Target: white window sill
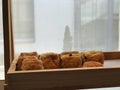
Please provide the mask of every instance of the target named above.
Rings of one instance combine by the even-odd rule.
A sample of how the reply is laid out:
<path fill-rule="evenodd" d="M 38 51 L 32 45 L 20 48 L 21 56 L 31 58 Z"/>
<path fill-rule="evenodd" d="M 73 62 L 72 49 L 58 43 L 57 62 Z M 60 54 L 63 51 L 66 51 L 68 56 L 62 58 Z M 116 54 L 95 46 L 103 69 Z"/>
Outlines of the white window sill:
<path fill-rule="evenodd" d="M 81 89 L 84 90 L 120 90 L 120 87 L 107 87 L 105 88 L 99 88 L 87 89 Z M 79 89 L 78 88 L 78 90 L 79 90 Z"/>
<path fill-rule="evenodd" d="M 5 79 L 4 72 L 4 66 L 0 66 L 0 80 L 4 80 Z"/>

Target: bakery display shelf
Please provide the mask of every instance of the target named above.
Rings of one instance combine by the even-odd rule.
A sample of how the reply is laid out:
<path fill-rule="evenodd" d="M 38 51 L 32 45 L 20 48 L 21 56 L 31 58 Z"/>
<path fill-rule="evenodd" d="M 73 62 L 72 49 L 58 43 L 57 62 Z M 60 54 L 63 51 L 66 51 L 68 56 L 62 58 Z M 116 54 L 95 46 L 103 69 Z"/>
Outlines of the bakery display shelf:
<path fill-rule="evenodd" d="M 20 71 L 16 71 L 16 67 L 17 59 L 14 59 L 10 66 L 10 67 L 7 74 L 8 78 L 8 90 L 47 90 L 71 90 L 87 88 L 94 88 L 111 87 L 120 86 L 120 52 L 116 51 L 112 52 L 104 52 L 105 59 L 104 63 L 104 67 L 100 67 L 82 68 L 73 68 L 55 69 L 50 69 L 38 70 Z"/>

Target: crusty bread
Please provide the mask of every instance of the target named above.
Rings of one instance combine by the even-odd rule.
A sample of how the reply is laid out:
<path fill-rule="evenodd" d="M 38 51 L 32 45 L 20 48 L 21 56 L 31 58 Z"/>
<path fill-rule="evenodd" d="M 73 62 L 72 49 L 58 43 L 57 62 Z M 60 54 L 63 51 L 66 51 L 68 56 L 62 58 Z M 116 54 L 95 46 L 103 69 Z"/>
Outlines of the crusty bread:
<path fill-rule="evenodd" d="M 37 57 L 35 56 L 19 56 L 18 59 L 16 66 L 16 70 L 21 70 L 22 63 L 24 59 L 29 59 L 29 60 L 33 59 L 37 59 Z"/>
<path fill-rule="evenodd" d="M 66 68 L 74 68 L 91 67 L 102 67 L 104 63 L 104 53 L 101 51 L 89 51 L 85 52 L 73 51 L 67 51 L 69 52 L 65 51 L 67 52 L 63 52 L 59 54 L 54 52 L 50 52 L 42 53 L 38 55 L 38 53 L 36 52 L 22 52 L 18 58 L 18 61 L 16 65 L 16 70 L 34 70 L 49 69 Z"/>
<path fill-rule="evenodd" d="M 84 63 L 83 66 L 84 67 L 103 67 L 103 64 L 99 63 L 101 62 L 92 61 L 88 61 Z"/>
<path fill-rule="evenodd" d="M 62 55 L 61 58 L 62 63 L 61 61 L 61 67 L 64 68 L 70 68 L 81 67 L 82 65 L 82 60 L 79 54 L 66 54 L 68 55 Z"/>
<path fill-rule="evenodd" d="M 86 62 L 87 61 L 95 61 L 99 62 L 103 64 L 104 62 L 104 56 L 103 52 L 99 51 L 89 51 L 84 53 L 85 55 Z"/>
<path fill-rule="evenodd" d="M 38 53 L 36 52 L 22 52 L 21 51 L 20 56 L 34 56 L 38 57 Z"/>
<path fill-rule="evenodd" d="M 63 55 L 68 55 L 73 54 L 71 55 L 78 54 L 79 54 L 79 51 L 65 51 L 59 54 L 62 56 Z"/>
<path fill-rule="evenodd" d="M 21 70 L 39 70 L 43 69 L 43 64 L 41 60 L 33 59 L 24 59 L 22 63 Z"/>
<path fill-rule="evenodd" d="M 60 67 L 60 61 L 59 54 L 52 52 L 46 52 L 48 53 L 44 53 L 40 55 L 40 60 L 42 60 L 44 68 L 47 69 L 55 69 Z"/>

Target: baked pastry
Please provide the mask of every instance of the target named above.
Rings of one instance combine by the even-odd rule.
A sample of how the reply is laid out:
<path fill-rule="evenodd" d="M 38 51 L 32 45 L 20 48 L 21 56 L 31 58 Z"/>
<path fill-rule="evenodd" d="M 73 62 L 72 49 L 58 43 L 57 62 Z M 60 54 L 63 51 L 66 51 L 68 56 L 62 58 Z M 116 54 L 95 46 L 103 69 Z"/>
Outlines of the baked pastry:
<path fill-rule="evenodd" d="M 83 61 L 95 61 L 99 62 L 103 64 L 104 62 L 104 55 L 102 51 L 88 51 L 90 52 L 85 52 L 84 54 L 84 58 L 85 60 Z"/>
<path fill-rule="evenodd" d="M 24 59 L 22 63 L 21 70 L 39 70 L 43 69 L 43 64 L 41 60 L 33 59 Z"/>
<path fill-rule="evenodd" d="M 16 66 L 16 70 L 21 70 L 22 63 L 24 59 L 29 59 L 29 60 L 33 59 L 37 59 L 37 57 L 35 56 L 19 56 L 18 59 Z"/>
<path fill-rule="evenodd" d="M 99 63 L 101 62 L 92 61 L 88 61 L 84 63 L 83 66 L 84 67 L 103 67 L 103 64 Z"/>
<path fill-rule="evenodd" d="M 73 54 L 71 55 L 75 54 L 79 54 L 79 51 L 64 51 L 66 52 L 63 52 L 59 55 L 63 56 L 61 55 L 68 55 Z"/>
<path fill-rule="evenodd" d="M 38 57 L 38 53 L 36 52 L 23 52 L 19 55 L 22 56 L 34 56 Z"/>
<path fill-rule="evenodd" d="M 41 54 L 39 58 L 41 59 L 39 60 L 42 60 L 44 68 L 47 69 L 55 69 L 60 67 L 60 61 L 59 54 L 52 52 L 47 52 L 49 53 L 45 53 Z"/>
<path fill-rule="evenodd" d="M 68 54 L 66 55 L 61 55 L 61 67 L 64 68 L 72 68 L 81 67 L 82 65 L 82 59 L 79 54 Z"/>
<path fill-rule="evenodd" d="M 49 69 L 66 68 L 70 68 L 87 67 L 102 67 L 104 62 L 104 55 L 102 51 L 93 51 L 83 52 L 73 51 L 69 51 L 67 52 L 63 52 L 59 54 L 52 52 L 43 53 L 39 55 L 38 54 L 37 52 L 22 52 L 18 58 L 18 61 L 16 65 L 16 70 L 34 70 Z"/>

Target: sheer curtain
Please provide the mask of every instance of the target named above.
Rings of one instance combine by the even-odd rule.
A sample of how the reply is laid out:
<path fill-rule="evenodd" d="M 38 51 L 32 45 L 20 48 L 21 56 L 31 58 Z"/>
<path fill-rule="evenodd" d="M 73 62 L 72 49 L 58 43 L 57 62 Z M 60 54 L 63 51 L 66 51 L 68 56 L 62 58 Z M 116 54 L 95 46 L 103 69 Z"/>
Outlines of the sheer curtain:
<path fill-rule="evenodd" d="M 22 42 L 20 41 L 25 42 L 34 42 L 34 13 L 32 12 L 34 12 L 33 8 L 34 10 L 33 4 L 34 0 L 12 0 L 13 17 L 13 26 L 14 34 L 15 42 Z"/>
<path fill-rule="evenodd" d="M 67 46 L 65 50 L 76 50 L 80 51 L 97 50 L 111 51 L 115 50 L 119 50 L 119 3 L 120 1 L 118 0 L 59 0 L 34 0 L 34 13 L 35 19 L 34 21 L 35 25 L 36 41 L 35 43 L 36 49 L 40 47 L 42 52 L 47 51 L 63 51 L 63 47 L 65 44 L 66 43 L 64 40 L 65 27 L 68 26 L 69 28 L 70 34 L 72 38 L 71 40 L 72 44 L 72 47 L 71 49 L 67 49 Z M 68 47 L 71 46 L 71 45 L 66 44 Z M 41 37 L 43 38 L 38 38 Z M 47 38 L 46 36 L 47 34 Z"/>
<path fill-rule="evenodd" d="M 74 0 L 75 2 L 75 30 L 76 32 L 74 36 L 74 47 L 75 49 L 80 48 L 78 49 L 83 51 L 87 50 L 93 50 L 91 49 L 98 50 L 106 50 L 104 51 L 118 50 L 119 48 L 119 4 L 119 0 Z M 79 22 L 77 22 L 78 20 L 78 14 L 80 14 L 79 17 Z M 76 44 L 78 44 L 77 46 L 76 48 Z"/>
<path fill-rule="evenodd" d="M 33 7 L 34 3 L 34 0 L 11 0 L 12 2 L 12 10 L 13 24 L 14 40 L 15 51 L 15 55 L 16 55 L 23 51 L 32 51 L 34 40 L 35 42 L 34 34 L 35 36 L 34 31 L 34 5 Z"/>

